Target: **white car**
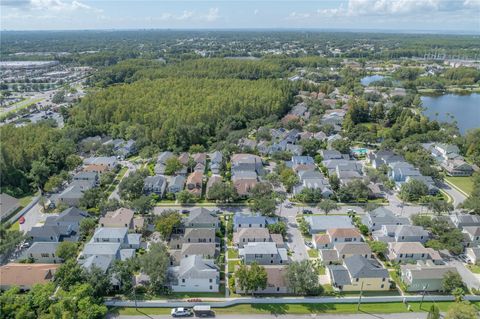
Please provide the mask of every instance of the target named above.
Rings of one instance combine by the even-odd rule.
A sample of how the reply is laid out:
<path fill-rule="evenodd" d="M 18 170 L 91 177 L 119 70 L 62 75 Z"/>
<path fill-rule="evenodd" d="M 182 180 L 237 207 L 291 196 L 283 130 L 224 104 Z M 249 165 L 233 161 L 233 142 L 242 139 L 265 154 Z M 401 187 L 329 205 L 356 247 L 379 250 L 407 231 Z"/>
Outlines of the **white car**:
<path fill-rule="evenodd" d="M 171 316 L 174 317 L 189 317 L 193 315 L 193 311 L 192 313 L 191 309 L 185 308 L 181 307 L 183 308 L 173 308 L 171 311 Z"/>
<path fill-rule="evenodd" d="M 286 202 L 284 206 L 287 208 L 292 208 L 293 207 L 291 203 L 287 202 L 287 204 Z"/>

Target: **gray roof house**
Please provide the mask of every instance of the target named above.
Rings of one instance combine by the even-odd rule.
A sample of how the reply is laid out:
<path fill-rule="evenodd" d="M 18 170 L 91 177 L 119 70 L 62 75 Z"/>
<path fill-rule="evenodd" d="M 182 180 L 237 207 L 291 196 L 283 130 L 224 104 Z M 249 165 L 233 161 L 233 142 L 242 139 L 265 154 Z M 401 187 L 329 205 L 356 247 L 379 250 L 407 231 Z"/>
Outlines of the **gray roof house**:
<path fill-rule="evenodd" d="M 233 218 L 234 226 L 234 232 L 241 228 L 264 228 L 268 226 L 268 224 L 272 224 L 277 222 L 279 218 L 273 217 L 269 217 L 258 215 L 250 214 L 236 213 Z"/>
<path fill-rule="evenodd" d="M 120 243 L 122 248 L 136 249 L 140 248 L 140 244 L 141 234 L 132 233 L 128 234 L 128 228 L 125 227 L 121 228 L 105 227 L 97 228 L 90 242 L 91 243 Z"/>
<path fill-rule="evenodd" d="M 86 189 L 80 186 L 76 185 L 71 185 L 68 187 L 59 194 L 57 198 L 57 205 L 59 203 L 58 202 L 63 203 L 69 206 L 78 206 L 81 198 L 83 198 L 83 194 Z"/>
<path fill-rule="evenodd" d="M 272 241 L 270 234 L 267 228 L 241 228 L 233 234 L 233 240 L 234 244 L 241 248 L 245 246 L 248 242 L 268 242 Z"/>
<path fill-rule="evenodd" d="M 60 242 L 34 242 L 23 254 L 21 258 L 24 259 L 32 259 L 36 263 L 60 263 L 64 260 L 60 258 L 56 255 L 56 250 Z"/>
<path fill-rule="evenodd" d="M 372 235 L 373 238 L 378 241 L 389 242 L 416 242 L 425 243 L 429 238 L 429 233 L 424 228 L 420 226 L 404 225 L 383 225 L 380 230 L 374 231 Z"/>
<path fill-rule="evenodd" d="M 380 207 L 368 213 L 362 218 L 363 225 L 364 223 L 372 232 L 380 229 L 384 225 L 410 225 L 409 219 L 405 217 L 396 216 L 393 212 L 384 207 Z"/>
<path fill-rule="evenodd" d="M 168 185 L 168 189 L 167 187 L 169 193 L 177 193 L 183 190 L 186 180 L 185 176 L 181 175 L 176 175 L 178 176 L 175 176 L 171 179 L 169 184 Z"/>
<path fill-rule="evenodd" d="M 113 168 L 117 166 L 118 162 L 115 156 L 110 156 L 112 157 L 91 157 L 84 159 L 84 164 L 87 165 L 99 165 L 104 166 L 108 168 Z"/>
<path fill-rule="evenodd" d="M 457 273 L 456 267 L 441 265 L 436 265 L 430 262 L 422 262 L 420 261 L 415 264 L 411 264 L 401 265 L 401 276 L 402 280 L 406 286 L 408 292 L 431 291 L 443 291 L 443 279 L 446 273 L 450 272 Z"/>
<path fill-rule="evenodd" d="M 88 213 L 75 207 L 71 207 L 66 209 L 56 216 L 48 216 L 45 221 L 44 225 L 48 225 L 65 226 L 71 227 L 72 231 L 78 232 L 81 221 L 86 218 L 91 217 Z"/>
<path fill-rule="evenodd" d="M 270 265 L 287 264 L 289 260 L 288 257 L 286 248 L 278 248 L 275 242 L 250 242 L 239 250 L 239 257 L 243 260 L 245 264 L 250 264 L 256 262 L 261 265 Z"/>
<path fill-rule="evenodd" d="M 387 290 L 390 288 L 388 271 L 377 262 L 371 259 L 367 259 L 359 255 L 355 255 L 344 260 L 344 265 L 331 265 L 327 267 L 331 278 L 332 285 L 341 291 L 368 291 Z"/>
<path fill-rule="evenodd" d="M 216 151 L 210 154 L 209 155 L 211 164 L 216 163 L 221 165 L 223 161 L 223 155 L 220 151 Z"/>
<path fill-rule="evenodd" d="M 215 228 L 219 227 L 219 219 L 216 214 L 205 208 L 201 207 L 198 207 L 191 210 L 189 215 L 184 222 L 185 227 L 198 228 Z"/>
<path fill-rule="evenodd" d="M 156 165 L 155 165 L 154 169 L 154 173 L 157 174 L 163 175 L 165 173 L 166 165 L 166 161 L 170 158 L 175 157 L 175 156 L 172 152 L 168 151 L 166 151 L 161 153 L 160 153 L 157 159 Z"/>
<path fill-rule="evenodd" d="M 480 226 L 480 216 L 467 214 L 460 213 L 450 214 L 450 218 L 455 227 L 462 229 L 463 227 L 470 226 Z"/>
<path fill-rule="evenodd" d="M 99 182 L 99 177 L 98 173 L 94 172 L 88 172 L 82 171 L 80 172 L 79 172 L 73 176 L 73 181 L 84 181 L 88 182 L 94 186 L 98 186 Z"/>
<path fill-rule="evenodd" d="M 309 225 L 310 234 L 315 234 L 320 232 L 324 232 L 328 229 L 333 228 L 354 228 L 351 219 L 347 216 L 331 216 L 325 215 L 327 216 L 309 216 L 305 217 L 305 220 Z"/>
<path fill-rule="evenodd" d="M 321 150 L 320 153 L 324 161 L 335 159 L 348 159 L 348 155 L 342 154 L 339 151 L 335 150 Z"/>
<path fill-rule="evenodd" d="M 1 192 L 0 197 L 0 220 L 2 220 L 8 217 L 16 211 L 20 206 L 19 200 L 7 194 Z"/>
<path fill-rule="evenodd" d="M 314 159 L 310 156 L 292 156 L 291 160 L 292 164 L 292 165 L 303 164 L 301 165 L 315 164 Z"/>
<path fill-rule="evenodd" d="M 169 243 L 169 247 L 172 249 L 181 249 L 182 245 L 186 243 L 213 243 L 217 245 L 218 243 L 216 239 L 216 234 L 215 228 L 186 228 L 184 234 L 180 234 L 172 236 Z"/>
<path fill-rule="evenodd" d="M 387 256 L 390 261 L 402 263 L 407 263 L 416 262 L 420 260 L 426 261 L 430 259 L 437 264 L 442 264 L 443 260 L 438 252 L 431 248 L 425 248 L 421 243 L 417 242 L 390 242 L 388 245 L 388 252 Z"/>
<path fill-rule="evenodd" d="M 171 287 L 174 292 L 219 292 L 220 274 L 217 268 L 214 264 L 212 260 L 204 260 L 201 256 L 193 255 L 182 259 L 179 267 L 171 267 L 169 271 L 174 278 L 171 284 Z"/>
<path fill-rule="evenodd" d="M 144 183 L 143 190 L 146 194 L 151 194 L 153 193 L 158 195 L 161 197 L 163 197 L 166 187 L 166 180 L 164 176 L 162 175 L 155 175 L 153 176 L 148 176 L 144 179 Z"/>

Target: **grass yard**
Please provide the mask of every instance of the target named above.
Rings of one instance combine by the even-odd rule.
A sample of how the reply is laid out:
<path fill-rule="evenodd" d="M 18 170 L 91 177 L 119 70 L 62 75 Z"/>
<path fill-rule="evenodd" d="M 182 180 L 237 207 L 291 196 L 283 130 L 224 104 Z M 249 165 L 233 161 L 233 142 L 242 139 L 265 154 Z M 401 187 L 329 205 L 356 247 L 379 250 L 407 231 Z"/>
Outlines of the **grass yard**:
<path fill-rule="evenodd" d="M 317 268 L 318 274 L 319 275 L 325 275 L 326 273 L 326 267 L 324 266 L 320 266 Z"/>
<path fill-rule="evenodd" d="M 403 282 L 400 277 L 397 273 L 396 271 L 389 271 L 390 276 L 395 282 L 398 288 L 399 287 L 404 293 L 407 289 L 406 285 Z"/>
<path fill-rule="evenodd" d="M 469 265 L 467 266 L 470 271 L 476 274 L 480 274 L 480 265 Z"/>
<path fill-rule="evenodd" d="M 445 180 L 451 183 L 469 195 L 472 193 L 473 189 L 473 179 L 470 175 L 469 177 L 445 177 Z"/>
<path fill-rule="evenodd" d="M 19 222 L 17 219 L 17 221 L 10 225 L 8 229 L 10 231 L 16 231 L 14 230 L 19 231 L 20 229 Z"/>
<path fill-rule="evenodd" d="M 214 308 L 215 314 L 235 314 L 239 313 L 260 314 L 320 314 L 329 313 L 334 314 L 377 313 L 403 313 L 408 312 L 406 305 L 400 302 L 394 303 L 365 303 L 360 306 L 360 311 L 357 311 L 357 304 L 324 304 L 320 303 L 310 304 L 248 304 L 240 305 L 224 308 Z M 170 313 L 170 308 L 139 308 L 138 312 L 135 308 L 115 308 L 110 312 L 121 315 L 161 315 Z M 428 312 L 433 303 L 428 302 L 424 302 L 421 308 L 419 302 L 409 303 L 413 312 Z M 436 302 L 435 305 L 438 306 L 441 312 L 446 312 L 454 302 Z M 472 303 L 479 308 L 480 302 Z"/>
<path fill-rule="evenodd" d="M 228 250 L 228 258 L 231 259 L 237 259 L 239 257 L 238 252 L 238 250 L 236 249 L 231 248 L 229 249 Z"/>
<path fill-rule="evenodd" d="M 319 254 L 318 250 L 316 249 L 309 249 L 308 252 L 309 257 L 312 258 L 318 258 Z"/>
<path fill-rule="evenodd" d="M 229 261 L 228 262 L 228 271 L 229 273 L 233 273 L 235 271 L 235 267 L 240 264 L 240 260 L 231 260 Z"/>

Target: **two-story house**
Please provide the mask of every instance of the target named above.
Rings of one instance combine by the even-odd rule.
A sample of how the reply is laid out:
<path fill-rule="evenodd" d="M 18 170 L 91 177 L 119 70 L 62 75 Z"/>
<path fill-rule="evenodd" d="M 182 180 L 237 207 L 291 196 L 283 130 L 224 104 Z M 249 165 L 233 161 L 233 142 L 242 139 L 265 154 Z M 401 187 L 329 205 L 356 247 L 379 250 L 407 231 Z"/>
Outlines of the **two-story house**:
<path fill-rule="evenodd" d="M 289 260 L 288 257 L 286 248 L 278 248 L 274 242 L 251 242 L 243 246 L 243 248 L 239 249 L 239 257 L 243 260 L 245 264 L 250 264 L 256 262 L 261 265 L 272 265 L 287 264 Z"/>

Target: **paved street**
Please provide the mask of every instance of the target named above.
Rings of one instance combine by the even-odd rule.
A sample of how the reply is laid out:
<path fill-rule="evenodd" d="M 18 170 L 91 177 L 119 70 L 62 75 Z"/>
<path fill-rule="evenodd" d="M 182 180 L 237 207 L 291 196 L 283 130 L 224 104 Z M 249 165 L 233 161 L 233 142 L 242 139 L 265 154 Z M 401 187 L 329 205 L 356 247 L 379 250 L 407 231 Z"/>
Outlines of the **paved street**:
<path fill-rule="evenodd" d="M 137 165 L 130 163 L 132 162 L 126 161 L 121 161 L 120 164 L 125 167 L 127 167 L 127 170 L 122 179 L 130 175 L 130 173 L 134 172 L 138 169 Z M 108 199 L 111 200 L 113 199 L 120 200 L 120 197 L 118 192 L 121 179 L 120 181 L 115 188 L 113 192 L 109 195 Z"/>
<path fill-rule="evenodd" d="M 33 207 L 24 215 L 25 221 L 24 223 L 19 225 L 20 226 L 20 230 L 24 233 L 28 232 L 30 229 L 39 223 L 43 223 L 48 215 L 42 213 L 42 208 L 41 204 L 38 203 Z"/>
<path fill-rule="evenodd" d="M 220 314 L 215 316 L 215 318 L 222 319 L 274 319 L 295 319 L 310 318 L 333 319 L 423 319 L 427 318 L 427 313 L 409 313 L 387 314 L 380 314 L 361 313 L 357 314 L 318 314 L 298 315 L 294 314 L 290 315 L 262 314 Z M 131 319 L 146 319 L 144 318 L 156 319 L 173 318 L 169 315 L 144 315 L 141 314 L 133 316 L 108 316 L 108 318 Z"/>
<path fill-rule="evenodd" d="M 457 207 L 457 205 L 463 202 L 466 198 L 466 196 L 453 187 L 446 183 L 445 182 L 442 186 L 442 190 L 443 190 L 449 194 L 452 198 L 454 207 Z"/>

